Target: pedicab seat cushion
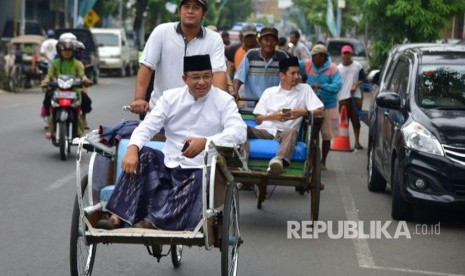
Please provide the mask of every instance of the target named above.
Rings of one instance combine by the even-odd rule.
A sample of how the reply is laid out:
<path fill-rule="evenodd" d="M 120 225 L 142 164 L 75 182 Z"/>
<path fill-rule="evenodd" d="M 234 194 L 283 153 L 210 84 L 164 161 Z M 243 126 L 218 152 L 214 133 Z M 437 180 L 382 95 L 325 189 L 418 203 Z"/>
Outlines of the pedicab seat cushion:
<path fill-rule="evenodd" d="M 276 154 L 279 148 L 280 144 L 277 140 L 260 139 L 256 138 L 249 138 L 250 146 L 250 154 L 249 159 L 272 159 Z M 298 141 L 296 144 L 293 156 L 292 155 L 292 160 L 297 161 L 306 161 L 306 151 L 307 147 L 305 143 Z"/>
<path fill-rule="evenodd" d="M 121 174 L 122 170 L 121 166 L 122 162 L 122 160 L 126 152 L 129 143 L 129 139 L 121 139 L 118 145 L 117 156 L 116 173 L 115 180 L 117 180 Z M 108 201 L 114 189 L 114 185 L 108 185 L 101 189 L 100 194 L 100 200 L 106 202 Z M 164 146 L 164 142 L 156 141 L 150 141 L 143 146 L 145 146 L 152 147 L 150 148 L 161 150 Z"/>
<path fill-rule="evenodd" d="M 250 154 L 249 159 L 272 159 L 276 154 L 279 148 L 280 144 L 277 140 L 273 140 L 254 138 L 250 138 Z M 292 160 L 297 161 L 306 161 L 306 149 L 307 147 L 305 143 L 298 141 L 296 144 Z M 247 119 L 243 119 L 247 126 L 255 127 L 257 124 L 255 120 Z"/>

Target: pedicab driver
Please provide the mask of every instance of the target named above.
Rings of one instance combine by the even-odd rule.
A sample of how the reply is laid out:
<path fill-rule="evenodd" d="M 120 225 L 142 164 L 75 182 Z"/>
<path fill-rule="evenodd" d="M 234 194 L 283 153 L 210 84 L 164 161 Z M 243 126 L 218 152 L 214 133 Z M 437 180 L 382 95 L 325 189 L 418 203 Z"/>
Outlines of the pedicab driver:
<path fill-rule="evenodd" d="M 323 104 L 310 86 L 306 83 L 301 83 L 300 68 L 298 58 L 293 57 L 282 59 L 279 63 L 279 70 L 280 84 L 265 90 L 259 101 L 254 109 L 253 113 L 257 115 L 256 119 L 258 124 L 257 127 L 247 126 L 248 138 L 276 139 L 280 142 L 280 146 L 276 155 L 269 163 L 268 172 L 275 174 L 279 174 L 283 173 L 283 169 L 289 166 L 293 155 L 300 125 L 304 116 L 307 116 L 311 112 L 316 115 L 322 115 L 323 109 Z M 249 145 L 247 142 L 246 147 L 247 152 L 249 152 Z"/>
<path fill-rule="evenodd" d="M 212 85 L 213 75 L 209 55 L 184 57 L 184 73 L 182 77 L 185 86 L 165 91 L 153 109 L 133 132 L 122 165 L 123 172 L 106 207 L 113 214 L 108 221 L 100 220 L 97 227 L 111 229 L 120 226 L 122 221 L 139 228 L 157 228 L 167 230 L 193 230 L 199 222 L 202 208 L 202 175 L 203 153 L 208 137 L 215 143 L 225 143 L 241 144 L 246 141 L 246 126 L 239 113 L 233 97 Z M 143 145 L 164 127 L 167 140 L 162 151 L 152 149 Z"/>
<path fill-rule="evenodd" d="M 134 101 L 131 104 L 131 111 L 138 114 L 146 112 L 149 108 L 153 108 L 163 92 L 168 89 L 179 87 L 183 85 L 182 76 L 183 70 L 182 65 L 184 56 L 203 55 L 209 54 L 211 61 L 213 72 L 213 84 L 217 87 L 223 90 L 227 90 L 226 66 L 223 41 L 220 34 L 202 26 L 202 20 L 207 16 L 208 8 L 208 0 L 180 0 L 178 10 L 180 18 L 180 22 L 170 22 L 158 25 L 151 33 L 144 48 L 140 61 L 140 68 L 137 77 Z M 150 104 L 145 101 L 148 86 L 153 73 L 154 72 L 153 92 L 151 91 Z"/>

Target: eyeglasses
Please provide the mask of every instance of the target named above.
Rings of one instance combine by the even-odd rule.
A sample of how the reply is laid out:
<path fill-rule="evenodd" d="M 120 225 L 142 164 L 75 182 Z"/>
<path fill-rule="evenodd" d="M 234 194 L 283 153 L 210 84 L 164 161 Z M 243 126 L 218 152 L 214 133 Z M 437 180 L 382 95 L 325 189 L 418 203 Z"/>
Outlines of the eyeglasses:
<path fill-rule="evenodd" d="M 191 79 L 191 80 L 195 82 L 199 82 L 199 81 L 203 80 L 207 82 L 211 81 L 213 76 L 213 74 L 206 74 L 204 75 L 194 74 L 192 75 L 187 75 L 187 77 Z"/>

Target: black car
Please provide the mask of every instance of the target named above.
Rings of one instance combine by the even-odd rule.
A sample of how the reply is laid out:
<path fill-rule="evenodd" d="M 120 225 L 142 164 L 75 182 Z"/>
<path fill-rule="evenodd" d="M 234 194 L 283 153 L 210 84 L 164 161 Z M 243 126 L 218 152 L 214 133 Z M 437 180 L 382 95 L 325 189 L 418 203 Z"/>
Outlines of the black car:
<path fill-rule="evenodd" d="M 87 77 L 92 80 L 93 83 L 97 85 L 100 71 L 100 62 L 97 45 L 94 35 L 90 31 L 89 29 L 79 29 L 65 28 L 63 29 L 59 29 L 55 30 L 55 35 L 57 40 L 63 33 L 71 33 L 75 35 L 78 40 L 84 44 L 85 48 L 82 54 L 81 60 L 85 66 L 92 65 L 94 69 L 90 71 L 86 70 L 86 73 L 91 72 Z"/>
<path fill-rule="evenodd" d="M 368 190 L 376 192 L 385 191 L 387 182 L 391 184 L 392 196 L 392 208 L 391 215 L 393 219 L 404 220 L 412 219 L 413 206 L 438 204 L 443 205 L 465 206 L 465 46 L 438 44 L 410 44 L 398 46 L 392 50 L 381 72 L 373 74 L 376 95 L 370 111 L 368 159 Z"/>

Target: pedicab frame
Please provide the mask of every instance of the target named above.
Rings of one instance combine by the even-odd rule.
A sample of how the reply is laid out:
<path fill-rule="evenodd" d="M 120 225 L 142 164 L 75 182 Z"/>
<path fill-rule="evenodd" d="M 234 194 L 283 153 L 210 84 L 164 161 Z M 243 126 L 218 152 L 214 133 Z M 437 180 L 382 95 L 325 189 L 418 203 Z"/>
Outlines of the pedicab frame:
<path fill-rule="evenodd" d="M 27 79 L 40 81 L 43 76 L 40 76 L 37 72 L 39 63 L 37 61 L 36 65 L 37 67 L 35 72 L 31 72 L 33 59 L 37 59 L 40 54 L 40 49 L 42 42 L 48 38 L 38 35 L 21 35 L 11 39 L 8 43 L 8 47 L 9 49 L 15 45 L 22 48 L 26 51 L 22 53 L 21 60 L 22 58 L 21 64 L 16 64 L 16 56 L 11 53 L 8 54 L 9 59 L 15 59 L 11 62 L 9 62 L 9 68 L 6 68 L 8 80 L 8 89 L 11 91 L 16 93 L 21 91 L 25 88 Z"/>
<path fill-rule="evenodd" d="M 91 275 L 95 259 L 97 244 L 101 243 L 106 244 L 114 243 L 125 244 L 142 244 L 146 246 L 149 253 L 159 261 L 161 257 L 171 255 L 173 266 L 178 267 L 181 263 L 183 246 L 204 246 L 208 251 L 217 246 L 221 252 L 221 275 L 236 275 L 238 267 L 238 250 L 242 242 L 239 227 L 239 198 L 234 177 L 231 173 L 220 150 L 218 155 L 213 155 L 211 163 L 211 176 L 208 182 L 207 173 L 208 148 L 217 147 L 209 140 L 207 141 L 204 159 L 202 188 L 204 192 L 202 198 L 203 207 L 200 222 L 193 231 L 170 231 L 134 228 L 122 228 L 111 230 L 98 229 L 94 227 L 104 210 L 104 203 L 99 200 L 99 189 L 110 183 L 115 183 L 115 169 L 118 164 L 118 147 L 109 147 L 99 142 L 95 131 L 83 137 L 74 139 L 78 146 L 76 164 L 76 186 L 77 192 L 73 211 L 70 236 L 70 270 L 72 276 Z M 81 163 L 83 151 L 91 152 L 88 174 L 81 178 Z M 160 245 L 170 245 L 170 250 L 164 255 L 160 249 Z M 221 149 L 234 149 L 235 145 L 222 145 Z M 154 142 L 150 146 L 157 148 L 161 142 Z"/>
<path fill-rule="evenodd" d="M 319 135 L 323 121 L 323 117 L 315 116 L 312 113 L 303 119 L 301 126 L 299 135 L 303 139 L 299 140 L 306 143 L 306 160 L 302 162 L 291 161 L 291 166 L 281 175 L 275 175 L 266 171 L 268 165 L 269 159 L 252 159 L 247 161 L 247 167 L 230 166 L 234 168 L 231 171 L 236 181 L 250 187 L 258 188 L 258 192 L 254 190 L 257 194 L 257 208 L 261 209 L 263 203 L 267 197 L 267 186 L 293 186 L 297 192 L 303 195 L 307 192 L 310 194 L 310 217 L 312 221 L 318 220 L 319 213 L 321 182 L 321 155 L 319 143 Z M 241 111 L 243 120 L 255 120 L 256 117 L 249 108 L 243 108 Z M 250 101 L 257 102 L 257 99 L 241 98 L 238 101 Z"/>

